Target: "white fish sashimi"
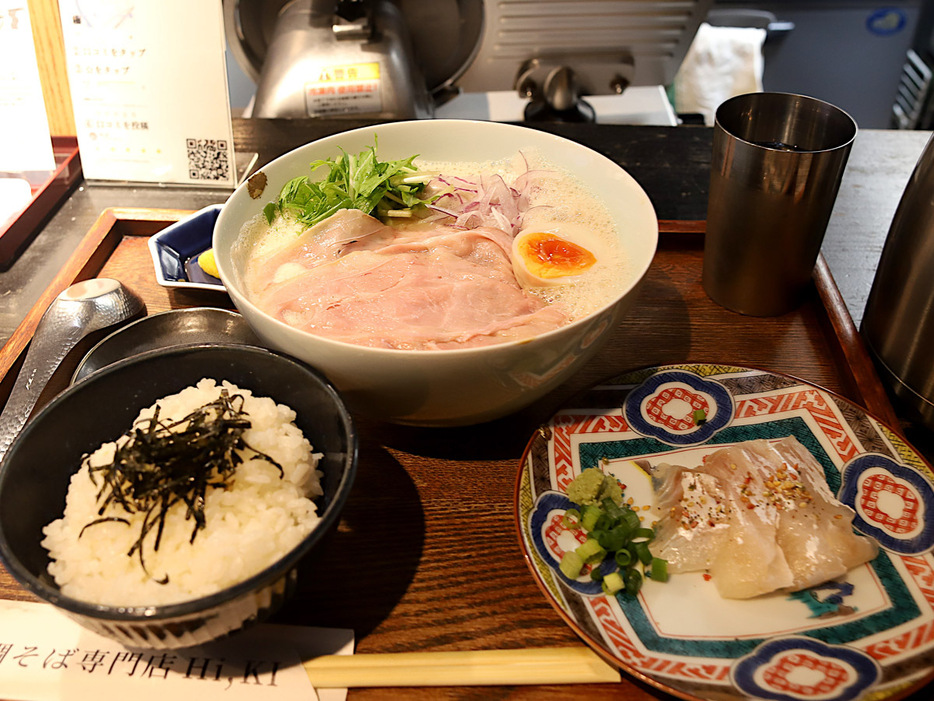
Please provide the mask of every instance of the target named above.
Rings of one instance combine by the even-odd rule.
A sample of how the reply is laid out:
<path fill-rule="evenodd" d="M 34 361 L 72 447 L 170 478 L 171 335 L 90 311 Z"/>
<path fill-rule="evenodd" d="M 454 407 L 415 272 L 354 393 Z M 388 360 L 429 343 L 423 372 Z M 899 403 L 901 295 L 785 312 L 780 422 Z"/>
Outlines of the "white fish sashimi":
<path fill-rule="evenodd" d="M 651 547 L 654 555 L 668 560 L 670 572 L 709 571 L 720 595 L 726 598 L 749 598 L 778 590 L 797 591 L 841 576 L 854 567 L 873 559 L 879 550 L 875 541 L 852 532 L 853 510 L 835 499 L 816 460 L 793 436 L 774 441 L 756 440 L 725 447 L 707 456 L 703 464 L 693 469 L 667 465 L 657 467 L 654 477 L 662 517 L 656 527 L 657 536 Z"/>
<path fill-rule="evenodd" d="M 656 496 L 659 509 L 663 516 L 655 526 L 656 536 L 651 547 L 652 553 L 667 559 L 669 573 L 689 572 L 709 569 L 730 525 L 726 509 L 727 497 L 716 478 L 699 471 L 675 465 L 661 464 L 654 468 L 653 481 L 656 485 Z"/>

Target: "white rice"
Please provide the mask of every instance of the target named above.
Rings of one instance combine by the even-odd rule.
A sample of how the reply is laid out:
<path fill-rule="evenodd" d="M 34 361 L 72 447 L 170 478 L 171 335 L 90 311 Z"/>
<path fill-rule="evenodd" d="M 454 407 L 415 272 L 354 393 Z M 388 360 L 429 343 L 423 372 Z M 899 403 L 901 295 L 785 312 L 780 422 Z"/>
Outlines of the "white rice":
<path fill-rule="evenodd" d="M 284 469 L 282 479 L 276 466 L 248 451 L 240 451 L 245 461 L 238 467 L 228 489 L 209 488 L 204 507 L 206 524 L 190 543 L 194 522 L 185 518 L 185 505 L 178 504 L 168 511 L 159 550 L 152 550 L 156 528 L 148 535 L 143 548 L 144 570 L 138 553 L 127 555 L 141 534 L 142 514 L 129 514 L 119 506 L 110 506 L 104 515 L 129 519 L 131 523 L 106 522 L 83 528 L 100 517 L 96 498 L 101 486 L 92 482 L 86 461 L 70 481 L 64 516 L 45 527 L 43 545 L 51 555 L 50 572 L 65 595 L 93 603 L 123 606 L 146 606 L 181 602 L 217 592 L 266 568 L 298 544 L 319 521 L 313 498 L 322 494 L 317 454 L 294 422 L 295 411 L 268 398 L 254 397 L 250 391 L 228 383 L 205 378 L 194 386 L 158 401 L 161 420 L 179 419 L 219 397 L 223 387 L 244 397 L 243 411 L 247 413 L 252 426 L 243 433 L 243 440 L 256 451 L 268 455 Z M 89 457 L 92 465 L 105 465 L 111 462 L 117 442 L 105 443 Z M 138 421 L 151 418 L 155 405 L 141 411 Z M 168 575 L 167 584 L 156 581 Z"/>

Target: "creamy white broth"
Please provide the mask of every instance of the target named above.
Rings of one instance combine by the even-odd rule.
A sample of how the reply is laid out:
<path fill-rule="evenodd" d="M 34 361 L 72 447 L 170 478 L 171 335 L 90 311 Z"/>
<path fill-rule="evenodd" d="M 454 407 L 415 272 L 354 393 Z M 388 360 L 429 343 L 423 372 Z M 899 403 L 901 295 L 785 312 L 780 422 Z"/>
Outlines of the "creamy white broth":
<path fill-rule="evenodd" d="M 420 170 L 473 180 L 482 174 L 486 177 L 499 174 L 508 185 L 514 185 L 527 171 L 532 171 L 532 185 L 527 190 L 530 206 L 523 219 L 522 231 L 543 229 L 562 235 L 562 226 L 586 231 L 586 241 L 577 241 L 596 254 L 597 263 L 584 274 L 576 277 L 572 283 L 538 287 L 524 286 L 524 290 L 551 305 L 563 308 L 570 322 L 603 308 L 628 287 L 631 274 L 612 219 L 606 207 L 574 176 L 548 163 L 533 153 L 524 153 L 502 161 L 478 163 L 432 161 L 417 158 L 415 164 Z M 302 224 L 288 217 L 278 216 L 270 225 L 261 213 L 243 226 L 235 246 L 234 259 L 245 263 L 242 268 L 248 296 L 254 299 L 257 274 L 255 261 L 261 261 L 290 245 L 305 230 Z M 387 218 L 385 222 L 402 231 L 423 225 L 411 220 Z M 284 279 L 301 271 L 285 263 L 275 274 L 277 279 Z"/>
<path fill-rule="evenodd" d="M 552 164 L 535 151 L 525 151 L 508 159 L 484 162 L 460 162 L 416 160 L 416 164 L 423 170 L 474 179 L 478 173 L 500 174 L 510 186 L 528 170 L 540 173 L 529 193 L 531 206 L 524 216 L 522 230 L 529 231 L 567 222 L 588 230 L 592 236 L 591 247 L 599 250 L 598 262 L 588 273 L 572 283 L 547 287 L 525 287 L 529 292 L 552 304 L 559 303 L 565 306 L 573 321 L 603 308 L 627 287 L 632 273 L 620 242 L 620 236 L 606 206 L 600 201 L 572 174 Z"/>

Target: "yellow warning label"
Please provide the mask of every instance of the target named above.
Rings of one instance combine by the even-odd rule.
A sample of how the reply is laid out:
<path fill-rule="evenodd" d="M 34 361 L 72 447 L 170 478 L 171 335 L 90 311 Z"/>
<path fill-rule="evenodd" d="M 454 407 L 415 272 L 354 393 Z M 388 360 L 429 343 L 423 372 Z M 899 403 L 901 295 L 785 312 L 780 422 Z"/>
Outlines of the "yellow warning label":
<path fill-rule="evenodd" d="M 375 62 L 366 63 L 332 66 L 323 67 L 320 71 L 317 78 L 317 83 L 332 83 L 375 80 L 379 80 L 380 76 L 380 68 L 379 63 Z"/>
<path fill-rule="evenodd" d="M 376 62 L 323 67 L 318 73 L 315 80 L 306 82 L 305 87 L 306 112 L 309 117 L 351 113 L 358 114 L 379 113 L 382 108 L 380 64 Z"/>

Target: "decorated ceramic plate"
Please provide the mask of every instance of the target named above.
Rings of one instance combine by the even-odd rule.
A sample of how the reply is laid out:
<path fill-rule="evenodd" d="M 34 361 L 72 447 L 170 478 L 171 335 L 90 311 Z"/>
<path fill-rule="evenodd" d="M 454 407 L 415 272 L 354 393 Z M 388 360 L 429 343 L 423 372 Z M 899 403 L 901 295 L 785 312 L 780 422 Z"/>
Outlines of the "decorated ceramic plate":
<path fill-rule="evenodd" d="M 624 670 L 664 690 L 689 698 L 847 701 L 899 697 L 930 680 L 934 667 L 934 476 L 929 465 L 891 430 L 843 398 L 794 378 L 753 369 L 719 365 L 661 366 L 620 376 L 583 394 L 539 429 L 525 450 L 517 483 L 516 514 L 525 557 L 543 591 L 562 616 L 591 647 Z M 832 493 L 854 511 L 853 529 L 879 542 L 879 556 L 839 578 L 800 592 L 767 594 L 751 599 L 721 599 L 709 572 L 671 574 L 666 583 L 647 579 L 638 594 L 609 596 L 586 574 L 572 581 L 557 568 L 564 551 L 575 547 L 580 534 L 566 526 L 567 486 L 582 470 L 596 466 L 622 483 L 638 508 L 657 509 L 649 472 L 661 462 L 693 467 L 715 449 L 751 439 L 776 439 L 792 435 L 811 452 L 821 466 Z"/>
<path fill-rule="evenodd" d="M 211 248 L 214 225 L 223 206 L 218 204 L 208 206 L 182 219 L 149 238 L 149 247 L 157 280 L 163 287 L 226 291 L 221 280 L 201 267 L 198 261 L 200 255 Z"/>

